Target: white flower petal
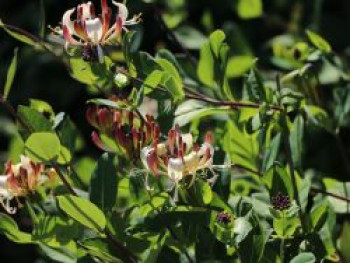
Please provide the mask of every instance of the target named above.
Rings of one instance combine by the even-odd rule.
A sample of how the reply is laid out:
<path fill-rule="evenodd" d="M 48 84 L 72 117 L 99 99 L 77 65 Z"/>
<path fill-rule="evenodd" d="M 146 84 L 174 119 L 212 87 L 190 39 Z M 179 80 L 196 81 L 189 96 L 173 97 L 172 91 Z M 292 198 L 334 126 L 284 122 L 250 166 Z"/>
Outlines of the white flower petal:
<path fill-rule="evenodd" d="M 126 6 L 124 4 L 113 1 L 112 2 L 113 4 L 118 7 L 118 15 L 121 17 L 123 24 L 124 25 L 127 19 L 128 15 L 128 10 Z"/>
<path fill-rule="evenodd" d="M 192 148 L 193 142 L 193 138 L 192 134 L 188 133 L 187 134 L 183 134 L 182 137 L 183 144 L 184 143 L 186 143 L 187 147 L 187 149 L 188 149 Z"/>
<path fill-rule="evenodd" d="M 82 5 L 78 5 L 78 8 L 82 8 L 82 20 L 90 19 L 92 18 L 91 9 L 92 4 L 90 0 L 89 2 L 81 4 Z"/>
<path fill-rule="evenodd" d="M 69 10 L 64 13 L 62 20 L 62 26 L 66 26 L 68 28 L 69 32 L 71 35 L 74 34 L 74 29 L 73 22 L 71 20 L 71 15 L 74 13 L 75 9 L 76 8 L 73 8 Z"/>
<path fill-rule="evenodd" d="M 177 184 L 183 177 L 183 173 L 185 166 L 183 162 L 182 158 L 169 158 L 168 165 L 168 174 L 169 178 L 175 182 Z"/>
<path fill-rule="evenodd" d="M 0 188 L 0 203 L 6 211 L 7 213 L 12 214 L 16 213 L 17 209 L 15 207 L 11 207 L 10 202 L 14 197 L 11 193 L 10 191 L 5 188 Z"/>
<path fill-rule="evenodd" d="M 96 19 L 92 19 L 86 20 L 86 25 L 85 23 L 86 28 L 86 32 L 89 37 L 91 41 L 94 45 L 98 45 L 102 38 L 103 32 L 103 26 L 100 19 L 98 18 L 94 18 Z"/>
<path fill-rule="evenodd" d="M 147 146 L 149 147 L 144 147 L 141 151 L 140 156 L 140 160 L 141 158 L 142 163 L 147 170 L 150 170 L 150 167 L 148 165 L 147 158 L 150 153 L 154 150 L 153 147 L 151 147 Z"/>

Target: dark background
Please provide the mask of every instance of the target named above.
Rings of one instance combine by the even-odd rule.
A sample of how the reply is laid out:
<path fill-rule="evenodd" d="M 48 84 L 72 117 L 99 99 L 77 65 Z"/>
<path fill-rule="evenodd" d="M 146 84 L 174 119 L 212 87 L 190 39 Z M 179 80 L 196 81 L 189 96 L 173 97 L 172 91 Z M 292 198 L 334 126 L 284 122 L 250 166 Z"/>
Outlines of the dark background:
<path fill-rule="evenodd" d="M 350 38 L 350 0 L 311 0 L 307 1 L 287 0 L 270 0 L 264 1 L 264 13 L 261 18 L 249 20 L 243 20 L 239 18 L 235 9 L 235 0 L 182 0 L 166 1 L 157 1 L 159 8 L 163 11 L 170 11 L 174 3 L 182 3 L 181 7 L 187 14 L 187 18 L 181 23 L 195 27 L 207 36 L 213 28 L 221 28 L 228 23 L 238 26 L 254 55 L 263 59 L 267 52 L 263 48 L 268 40 L 275 36 L 288 33 L 297 36 L 303 36 L 305 28 L 311 28 L 322 35 L 329 41 L 336 53 L 347 59 L 349 50 Z M 57 113 L 63 111 L 69 114 L 80 129 L 88 146 L 90 146 L 89 138 L 91 130 L 86 124 L 84 116 L 85 106 L 85 101 L 91 96 L 85 87 L 72 79 L 63 64 L 56 60 L 51 55 L 38 52 L 12 39 L 4 32 L 0 30 L 0 85 L 4 84 L 6 77 L 6 71 L 9 64 L 15 47 L 20 46 L 18 70 L 10 98 L 13 105 L 28 104 L 28 98 L 42 99 L 49 102 Z M 304 167 L 314 167 L 327 175 L 342 180 L 350 181 L 345 174 L 344 164 L 337 153 L 334 139 L 325 133 L 320 133 L 307 138 Z M 39 0 L 0 0 L 0 18 L 7 24 L 15 25 L 25 29 L 37 35 L 42 17 Z M 131 14 L 142 12 L 143 16 L 142 28 L 144 33 L 141 48 L 153 54 L 157 46 L 165 46 L 174 52 L 180 51 L 176 45 L 167 39 L 166 35 L 161 29 L 154 15 L 152 5 L 144 3 L 140 0 L 129 0 L 128 5 Z M 47 259 L 41 259 L 35 247 L 27 245 L 21 246 L 8 241 L 0 236 L 0 248 L 1 262 L 47 262 Z M 45 0 L 45 14 L 46 24 L 54 26 L 60 22 L 63 14 L 67 9 L 75 6 L 81 1 L 67 0 Z M 9 140 L 9 134 L 6 130 L 5 123 L 11 118 L 0 108 L 0 162 L 5 161 Z M 204 12 L 209 12 L 212 16 L 212 29 L 201 23 Z M 340 131 L 345 150 L 349 142 L 348 129 L 344 128 Z M 228 35 L 228 42 L 235 42 L 235 35 Z M 193 54 L 198 56 L 198 51 L 194 50 Z M 273 66 L 264 63 L 265 68 Z M 92 1 L 99 7 L 98 1 Z"/>

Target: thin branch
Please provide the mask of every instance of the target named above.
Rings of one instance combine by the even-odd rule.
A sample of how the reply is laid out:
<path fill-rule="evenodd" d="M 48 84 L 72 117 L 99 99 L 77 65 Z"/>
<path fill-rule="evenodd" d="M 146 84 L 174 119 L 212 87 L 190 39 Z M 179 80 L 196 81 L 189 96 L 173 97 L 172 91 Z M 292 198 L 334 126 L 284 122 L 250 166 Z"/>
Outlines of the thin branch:
<path fill-rule="evenodd" d="M 196 100 L 208 103 L 215 106 L 228 106 L 234 109 L 243 108 L 254 108 L 258 109 L 262 106 L 260 104 L 249 102 L 242 102 L 224 101 L 220 101 L 212 98 L 206 97 L 203 95 L 195 94 L 194 90 L 190 92 L 188 87 L 183 87 L 185 91 L 189 92 L 185 94 L 185 98 L 190 99 Z M 154 87 L 146 83 L 141 79 L 137 77 L 132 76 L 125 70 L 121 69 L 117 69 L 117 71 L 123 74 L 124 74 L 134 81 L 141 85 L 144 85 L 149 88 L 154 89 Z M 268 106 L 270 110 L 281 111 L 283 110 L 283 108 L 279 106 L 274 105 L 270 105 Z M 159 84 L 158 84 L 156 88 L 163 92 L 169 93 L 169 91 L 163 85 Z M 192 93 L 193 94 L 188 94 L 188 93 Z"/>

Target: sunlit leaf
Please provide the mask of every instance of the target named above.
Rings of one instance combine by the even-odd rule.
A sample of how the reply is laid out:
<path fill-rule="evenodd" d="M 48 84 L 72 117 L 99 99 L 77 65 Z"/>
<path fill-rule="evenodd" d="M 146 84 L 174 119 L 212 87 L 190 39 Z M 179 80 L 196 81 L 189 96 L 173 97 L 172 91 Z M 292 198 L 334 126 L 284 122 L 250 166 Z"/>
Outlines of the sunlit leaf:
<path fill-rule="evenodd" d="M 99 232 L 103 231 L 106 225 L 106 219 L 102 211 L 95 205 L 89 201 L 80 197 L 69 195 L 63 196 L 57 196 L 59 206 L 68 216 L 77 221 L 83 225 L 96 231 Z"/>
<path fill-rule="evenodd" d="M 13 83 L 17 68 L 18 53 L 18 49 L 15 49 L 13 58 L 7 72 L 7 76 L 4 91 L 4 99 L 7 99 L 8 96 L 12 87 Z"/>

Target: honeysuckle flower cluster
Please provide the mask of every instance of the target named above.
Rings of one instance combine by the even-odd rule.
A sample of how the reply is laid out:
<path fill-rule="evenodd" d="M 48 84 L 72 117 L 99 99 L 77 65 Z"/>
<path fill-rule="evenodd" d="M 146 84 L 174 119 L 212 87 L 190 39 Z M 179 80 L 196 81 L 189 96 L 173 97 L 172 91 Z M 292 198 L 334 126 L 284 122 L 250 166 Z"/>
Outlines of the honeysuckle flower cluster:
<path fill-rule="evenodd" d="M 25 156 L 21 156 L 20 162 L 17 164 L 13 164 L 9 160 L 5 165 L 5 174 L 0 176 L 0 203 L 3 207 L 8 213 L 12 214 L 16 212 L 16 207 L 12 207 L 10 202 L 15 198 L 20 197 L 24 197 L 36 191 L 37 188 L 49 178 L 50 180 L 52 176 L 54 176 L 52 171 L 45 171 L 45 166 L 42 164 L 36 164 L 29 159 L 29 158 Z"/>
<path fill-rule="evenodd" d="M 118 8 L 118 11 L 115 19 L 112 19 L 112 10 L 108 7 L 107 0 L 101 0 L 101 14 L 96 17 L 94 5 L 90 1 L 79 5 L 75 8 L 73 8 L 65 12 L 62 19 L 62 26 L 53 30 L 57 34 L 63 37 L 66 43 L 65 45 L 66 49 L 70 46 L 79 46 L 83 48 L 83 56 L 87 60 L 92 60 L 97 57 L 100 62 L 103 62 L 103 53 L 102 46 L 115 43 L 121 35 L 123 30 L 127 30 L 126 26 L 137 24 L 140 20 L 140 15 L 134 16 L 132 19 L 128 20 L 128 9 L 124 4 L 112 1 L 113 5 Z M 77 15 L 75 19 L 72 20 L 72 16 L 76 10 Z"/>
<path fill-rule="evenodd" d="M 214 149 L 212 145 L 212 135 L 207 134 L 205 141 L 200 147 L 198 144 L 193 144 L 193 139 L 191 134 L 182 134 L 178 125 L 168 132 L 168 140 L 159 143 L 159 138 L 155 138 L 154 142 L 149 146 L 142 149 L 141 154 L 141 160 L 146 169 L 151 172 L 157 177 L 161 175 L 166 175 L 173 183 L 175 187 L 175 191 L 174 200 L 177 201 L 178 197 L 178 186 L 181 180 L 188 176 L 193 176 L 192 179 L 195 178 L 197 171 L 204 169 L 212 169 Z"/>
<path fill-rule="evenodd" d="M 94 131 L 92 134 L 92 139 L 96 146 L 105 151 L 113 151 L 103 140 L 103 136 L 106 136 L 111 139 L 120 147 L 125 150 L 127 155 L 134 160 L 139 160 L 140 156 L 140 152 L 143 147 L 158 139 L 160 134 L 159 127 L 151 115 L 146 115 L 145 119 L 141 119 L 140 116 L 133 112 L 125 109 L 117 110 L 119 109 L 112 109 L 105 107 L 99 107 L 95 105 L 89 105 L 86 114 L 87 121 L 99 132 Z"/>

